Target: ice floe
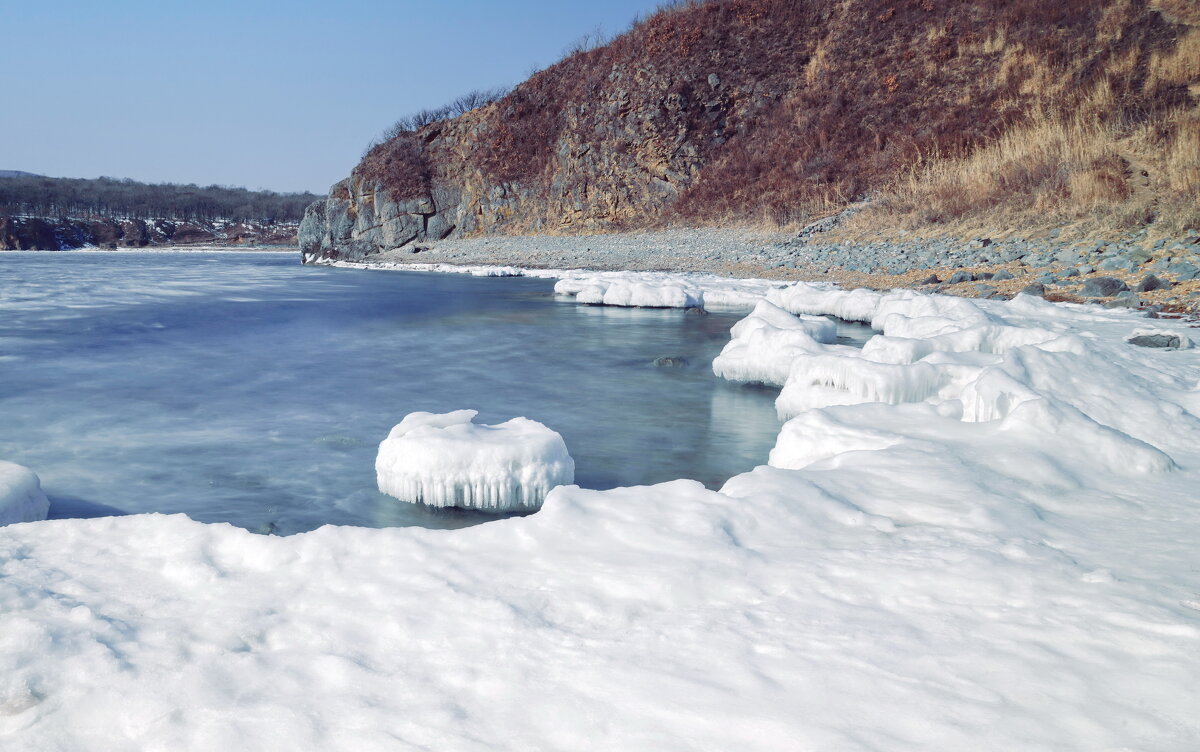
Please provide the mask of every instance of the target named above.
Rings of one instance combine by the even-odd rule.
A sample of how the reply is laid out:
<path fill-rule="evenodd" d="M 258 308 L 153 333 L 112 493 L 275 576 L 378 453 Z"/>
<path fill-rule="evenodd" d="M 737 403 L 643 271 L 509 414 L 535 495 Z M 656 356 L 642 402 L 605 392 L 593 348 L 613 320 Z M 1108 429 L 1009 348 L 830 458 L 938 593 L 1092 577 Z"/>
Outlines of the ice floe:
<path fill-rule="evenodd" d="M 37 521 L 46 519 L 49 507 L 49 503 L 41 488 L 40 480 L 36 474 L 28 468 L 10 462 L 0 461 L 0 525 Z"/>
<path fill-rule="evenodd" d="M 478 412 L 474 410 L 460 410 L 443 414 L 416 412 L 406 416 L 380 445 L 376 461 L 377 482 L 380 491 L 405 501 L 439 507 L 456 507 L 489 511 L 531 511 L 539 508 L 550 488 L 574 482 L 574 463 L 560 434 L 533 420 L 518 417 L 497 425 L 480 425 L 472 422 Z"/>

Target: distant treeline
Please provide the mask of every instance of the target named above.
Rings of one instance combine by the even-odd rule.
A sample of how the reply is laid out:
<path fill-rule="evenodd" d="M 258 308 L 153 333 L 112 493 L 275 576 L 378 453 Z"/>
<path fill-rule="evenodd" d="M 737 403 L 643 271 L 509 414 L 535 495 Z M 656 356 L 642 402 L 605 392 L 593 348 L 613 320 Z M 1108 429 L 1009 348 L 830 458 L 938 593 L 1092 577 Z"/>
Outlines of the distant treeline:
<path fill-rule="evenodd" d="M 0 216 L 25 215 L 43 217 L 93 217 L 147 219 L 156 218 L 176 220 L 300 221 L 306 206 L 320 197 L 310 193 L 281 193 L 215 185 L 200 187 L 194 184 L 146 184 L 127 179 L 103 177 L 92 179 L 54 178 L 36 176 L 19 176 L 0 179 Z"/>

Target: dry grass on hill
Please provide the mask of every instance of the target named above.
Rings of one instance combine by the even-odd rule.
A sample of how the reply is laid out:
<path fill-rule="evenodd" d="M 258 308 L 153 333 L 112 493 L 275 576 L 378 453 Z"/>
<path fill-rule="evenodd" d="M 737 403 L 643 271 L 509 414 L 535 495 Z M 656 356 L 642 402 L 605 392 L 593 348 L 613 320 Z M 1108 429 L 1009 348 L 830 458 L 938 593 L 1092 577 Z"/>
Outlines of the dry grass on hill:
<path fill-rule="evenodd" d="M 1031 229 L 1072 225 L 1080 232 L 1101 232 L 1153 225 L 1164 234 L 1200 226 L 1200 115 L 1194 111 L 1177 111 L 1127 129 L 1078 116 L 1057 118 L 1040 115 L 966 156 L 957 158 L 934 156 L 916 163 L 882 198 L 878 206 L 855 217 L 846 229 L 886 226 L 915 230 L 936 230 L 951 235 L 995 234 L 1009 228 Z"/>
<path fill-rule="evenodd" d="M 1198 224 L 1197 153 L 1200 149 L 1200 3 L 1187 0 L 712 0 L 669 4 L 605 46 L 578 51 L 526 81 L 500 100 L 465 115 L 457 124 L 433 123 L 371 150 L 356 172 L 388 185 L 399 198 L 423 193 L 434 180 L 470 188 L 481 196 L 498 185 L 521 195 L 521 205 L 478 232 L 577 232 L 568 208 L 587 213 L 589 230 L 634 229 L 672 224 L 788 227 L 831 212 L 867 194 L 885 199 L 857 222 L 892 223 L 943 234 L 987 225 L 1069 223 L 1100 229 L 1155 223 L 1166 232 Z M 669 203 L 637 189 L 653 180 L 670 180 Z"/>
<path fill-rule="evenodd" d="M 869 228 L 891 227 L 943 235 L 1004 234 L 1015 227 L 1023 231 L 1065 226 L 1082 235 L 1150 226 L 1159 235 L 1200 227 L 1200 106 L 1193 104 L 1200 93 L 1200 26 L 1183 27 L 1172 46 L 1145 54 L 1139 49 L 1109 59 L 1097 84 L 1070 107 L 1039 107 L 996 137 L 968 150 L 924 154 L 882 191 L 877 205 L 855 217 L 841 232 L 849 236 Z M 1046 86 L 1050 91 L 1046 101 L 1069 101 L 1062 79 L 1050 74 L 1027 78 L 1025 86 Z M 1200 17 L 1200 5 L 1157 2 L 1179 19 Z M 1022 51 L 993 43 L 1006 50 L 1004 70 L 1028 63 Z M 1162 92 L 1188 93 L 1178 104 L 1155 110 L 1153 104 L 1167 101 Z M 1144 110 L 1127 106 L 1131 96 L 1141 94 L 1150 105 Z"/>

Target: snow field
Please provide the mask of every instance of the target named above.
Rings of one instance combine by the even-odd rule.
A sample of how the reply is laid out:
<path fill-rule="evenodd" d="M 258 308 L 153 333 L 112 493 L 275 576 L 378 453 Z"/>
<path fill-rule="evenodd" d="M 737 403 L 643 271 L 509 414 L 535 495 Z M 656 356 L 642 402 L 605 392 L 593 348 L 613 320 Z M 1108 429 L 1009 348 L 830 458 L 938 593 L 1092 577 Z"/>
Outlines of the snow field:
<path fill-rule="evenodd" d="M 472 422 L 478 412 L 474 410 L 460 410 L 444 414 L 417 412 L 407 415 L 380 445 L 376 461 L 377 482 L 380 491 L 405 501 L 439 507 L 451 506 L 489 511 L 532 511 L 540 507 L 552 487 L 573 483 L 574 463 L 560 434 L 535 421 L 520 416 L 498 425 L 477 425 Z"/>
<path fill-rule="evenodd" d="M 1032 300 L 975 301 L 797 285 L 763 290 L 718 361 L 748 381 L 783 376 L 782 411 L 790 415 L 767 465 L 730 479 L 718 492 L 688 481 L 600 492 L 562 485 L 550 491 L 539 513 L 460 530 L 326 528 L 284 539 L 162 515 L 43 522 L 6 528 L 0 536 L 0 747 L 16 750 L 431 749 L 910 750 L 1195 750 L 1200 737 L 1200 369 L 1200 349 L 1142 349 L 1125 341 L 1145 321 L 1131 313 Z M 835 344 L 811 317 L 825 314 L 871 322 L 881 332 L 861 350 Z M 470 416 L 417 418 L 399 434 L 469 426 Z M 1187 337 L 1187 325 L 1162 320 L 1154 330 Z"/>

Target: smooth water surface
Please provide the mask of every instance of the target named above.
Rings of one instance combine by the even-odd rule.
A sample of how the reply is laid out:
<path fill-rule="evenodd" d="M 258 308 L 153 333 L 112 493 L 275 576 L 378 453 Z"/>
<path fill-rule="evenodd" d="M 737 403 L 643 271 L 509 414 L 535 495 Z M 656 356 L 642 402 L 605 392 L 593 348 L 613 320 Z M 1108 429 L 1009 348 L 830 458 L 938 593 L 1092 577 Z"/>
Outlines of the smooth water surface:
<path fill-rule="evenodd" d="M 41 476 L 57 517 L 140 512 L 182 512 L 201 521 L 227 521 L 253 530 L 293 533 L 325 524 L 459 526 L 488 519 L 480 514 L 420 508 L 382 495 L 375 489 L 374 460 L 378 443 L 408 412 L 476 408 L 486 424 L 525 415 L 561 432 L 576 463 L 576 483 L 591 488 L 646 484 L 684 477 L 714 486 L 765 461 L 779 428 L 773 405 L 776 392 L 722 382 L 709 368 L 741 314 L 589 307 L 553 297 L 551 280 L 302 267 L 293 254 L 7 253 L 0 256 L 0 458 L 29 466 Z M 651 365 L 660 356 L 683 356 L 690 364 L 678 369 Z"/>

